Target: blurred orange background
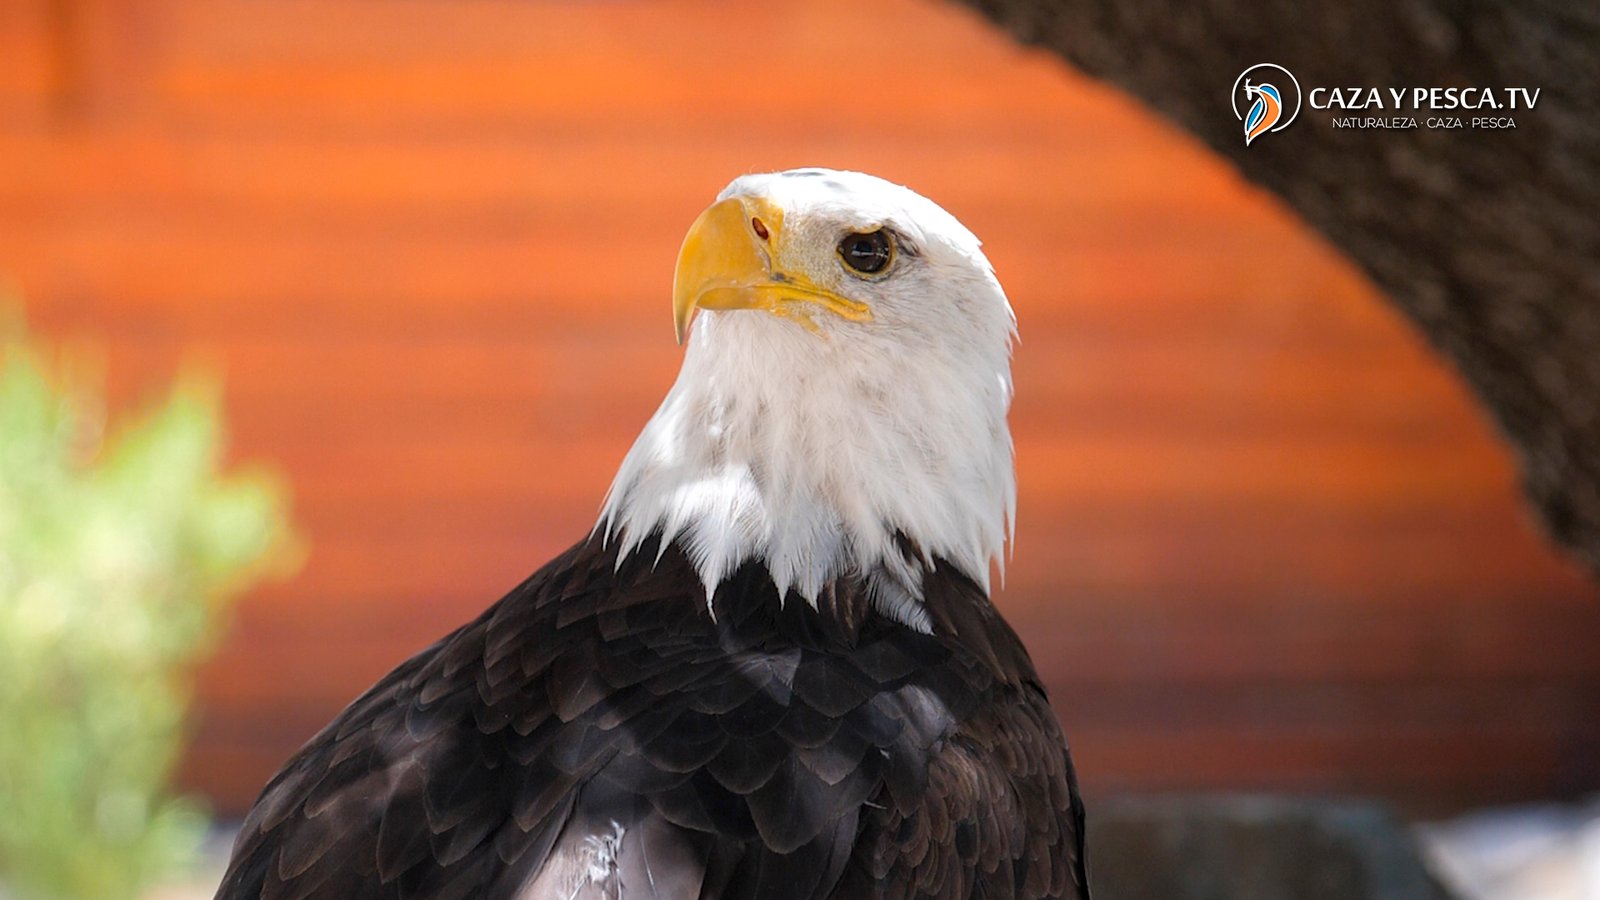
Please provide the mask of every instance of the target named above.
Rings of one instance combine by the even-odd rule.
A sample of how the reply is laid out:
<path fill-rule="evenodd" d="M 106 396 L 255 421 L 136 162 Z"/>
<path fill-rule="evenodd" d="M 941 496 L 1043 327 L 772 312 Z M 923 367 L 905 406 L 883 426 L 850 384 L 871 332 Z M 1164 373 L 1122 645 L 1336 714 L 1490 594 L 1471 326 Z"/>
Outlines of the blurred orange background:
<path fill-rule="evenodd" d="M 1234 788 L 1378 794 L 1422 812 L 1600 788 L 1600 595 L 1546 546 L 1520 502 L 1511 458 L 1456 379 L 1347 262 L 1274 200 L 1127 98 L 1011 41 L 969 11 L 935 2 L 769 4 L 435 0 L 9 0 L 0 6 L 0 276 L 15 281 L 45 335 L 104 340 L 117 403 L 141 396 L 195 357 L 225 370 L 237 458 L 272 460 L 288 472 L 312 553 L 301 575 L 248 596 L 218 657 L 202 671 L 200 722 L 182 780 L 238 814 L 287 755 L 375 678 L 493 600 L 590 528 L 611 473 L 676 372 L 667 290 L 681 233 L 723 184 L 739 173 L 815 164 L 873 171 L 936 198 L 983 237 L 1021 319 L 1014 420 L 1022 496 L 1015 557 L 998 602 L 1031 647 L 1070 736 L 1090 798 L 1133 789 Z"/>

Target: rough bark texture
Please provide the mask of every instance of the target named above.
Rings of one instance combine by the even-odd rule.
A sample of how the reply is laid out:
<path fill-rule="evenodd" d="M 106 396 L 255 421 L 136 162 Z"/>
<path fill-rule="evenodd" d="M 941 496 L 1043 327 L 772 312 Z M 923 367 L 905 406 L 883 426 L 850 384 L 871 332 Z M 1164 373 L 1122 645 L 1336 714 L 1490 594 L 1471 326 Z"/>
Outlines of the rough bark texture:
<path fill-rule="evenodd" d="M 1600 70 L 1600 5 L 1589 2 L 1490 3 L 1479 0 L 1373 0 L 1325 4 L 1223 0 L 967 0 L 1022 39 L 1051 49 L 1081 69 L 1127 90 L 1202 139 L 1248 177 L 1279 195 L 1353 258 L 1465 376 L 1519 452 L 1525 486 L 1553 536 L 1600 574 Z M 1229 89 L 1241 71 L 1261 61 L 1289 68 L 1307 93 L 1315 86 L 1543 88 L 1535 110 L 1515 112 L 1516 130 L 1361 130 L 1332 128 L 1333 110 L 1302 109 L 1293 127 L 1247 146 L 1229 105 Z M 1392 117 L 1393 110 L 1354 113 Z"/>

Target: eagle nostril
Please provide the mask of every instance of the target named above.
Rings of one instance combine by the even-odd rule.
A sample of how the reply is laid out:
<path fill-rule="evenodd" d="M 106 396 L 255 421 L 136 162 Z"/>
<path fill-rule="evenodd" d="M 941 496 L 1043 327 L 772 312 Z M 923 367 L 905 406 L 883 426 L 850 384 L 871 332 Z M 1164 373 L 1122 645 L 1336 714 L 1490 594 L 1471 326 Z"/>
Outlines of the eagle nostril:
<path fill-rule="evenodd" d="M 767 241 L 770 237 L 768 228 L 761 219 L 753 217 L 750 221 L 752 229 L 757 236 L 763 241 Z"/>

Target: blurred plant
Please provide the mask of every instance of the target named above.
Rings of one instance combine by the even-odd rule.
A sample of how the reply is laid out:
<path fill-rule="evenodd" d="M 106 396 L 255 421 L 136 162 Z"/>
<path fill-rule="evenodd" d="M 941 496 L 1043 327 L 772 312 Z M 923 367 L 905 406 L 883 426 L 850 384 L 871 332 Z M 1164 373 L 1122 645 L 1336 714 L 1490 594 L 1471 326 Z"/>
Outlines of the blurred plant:
<path fill-rule="evenodd" d="M 285 513 L 286 493 L 279 481 L 263 471 L 220 473 L 223 431 L 215 383 L 181 377 L 162 400 L 107 435 L 99 384 L 61 356 L 32 345 L 20 323 L 0 322 L 0 880 L 15 896 L 109 900 L 138 896 L 152 881 L 190 864 L 208 821 L 198 802 L 172 795 L 168 780 L 182 749 L 194 667 L 212 646 L 225 611 L 240 592 L 272 567 L 290 565 L 294 541 Z"/>

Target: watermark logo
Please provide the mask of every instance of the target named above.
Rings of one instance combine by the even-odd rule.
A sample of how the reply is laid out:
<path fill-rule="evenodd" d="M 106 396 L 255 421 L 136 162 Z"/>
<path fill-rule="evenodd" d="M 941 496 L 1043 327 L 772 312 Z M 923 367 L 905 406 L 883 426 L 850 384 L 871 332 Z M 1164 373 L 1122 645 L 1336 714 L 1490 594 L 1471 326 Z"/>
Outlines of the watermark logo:
<path fill-rule="evenodd" d="M 1246 147 L 1263 134 L 1280 131 L 1289 126 L 1299 114 L 1301 103 L 1301 91 L 1298 81 L 1285 67 L 1272 63 L 1259 63 L 1244 70 L 1235 81 L 1231 95 L 1234 116 L 1243 123 Z M 1246 108 L 1241 114 L 1241 99 Z"/>
<path fill-rule="evenodd" d="M 1540 86 L 1478 85 L 1433 86 L 1309 85 L 1304 92 L 1295 75 L 1276 63 L 1258 63 L 1241 72 L 1233 84 L 1230 100 L 1234 117 L 1242 123 L 1246 147 L 1265 134 L 1284 130 L 1299 117 L 1303 97 L 1315 125 L 1321 111 L 1332 111 L 1326 120 L 1333 129 L 1413 130 L 1516 129 L 1520 113 L 1533 114 L 1543 92 Z"/>

